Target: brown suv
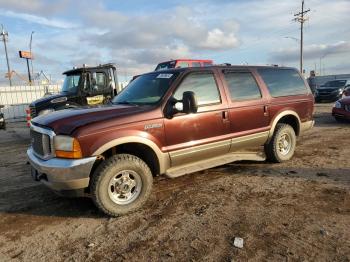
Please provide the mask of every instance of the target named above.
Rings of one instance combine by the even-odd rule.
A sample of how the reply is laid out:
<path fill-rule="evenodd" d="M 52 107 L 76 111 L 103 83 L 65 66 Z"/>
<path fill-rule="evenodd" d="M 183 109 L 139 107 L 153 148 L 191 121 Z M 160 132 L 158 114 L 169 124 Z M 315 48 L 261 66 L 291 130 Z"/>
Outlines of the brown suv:
<path fill-rule="evenodd" d="M 86 109 L 69 109 L 34 118 L 31 127 L 31 146 L 27 152 L 32 168 L 32 176 L 56 191 L 67 194 L 90 196 L 98 207 L 107 214 L 114 216 L 127 213 L 141 207 L 151 193 L 153 177 L 160 174 L 164 174 L 171 178 L 239 160 L 269 160 L 277 163 L 288 160 L 293 156 L 296 145 L 296 137 L 313 126 L 313 112 L 314 98 L 307 84 L 296 69 L 283 67 L 232 66 L 213 66 L 204 68 L 181 68 L 143 74 L 136 79 L 112 101 L 112 105 Z M 253 146 L 264 146 L 265 154 L 243 152 Z"/>

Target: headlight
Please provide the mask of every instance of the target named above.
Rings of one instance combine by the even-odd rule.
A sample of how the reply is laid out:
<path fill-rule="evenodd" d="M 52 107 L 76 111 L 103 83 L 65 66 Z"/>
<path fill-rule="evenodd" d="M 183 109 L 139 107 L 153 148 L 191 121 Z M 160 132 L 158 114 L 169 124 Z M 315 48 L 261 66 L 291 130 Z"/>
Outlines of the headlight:
<path fill-rule="evenodd" d="M 337 101 L 334 106 L 336 108 L 342 108 L 342 106 L 340 102 L 338 101 Z"/>
<path fill-rule="evenodd" d="M 40 111 L 38 115 L 45 115 L 55 111 L 54 109 L 50 108 L 49 109 L 45 109 Z"/>
<path fill-rule="evenodd" d="M 338 90 L 340 95 L 341 94 L 343 93 L 343 89 L 340 89 Z"/>
<path fill-rule="evenodd" d="M 54 145 L 56 157 L 67 158 L 81 158 L 82 156 L 80 145 L 77 139 L 69 136 L 59 135 L 54 137 Z"/>

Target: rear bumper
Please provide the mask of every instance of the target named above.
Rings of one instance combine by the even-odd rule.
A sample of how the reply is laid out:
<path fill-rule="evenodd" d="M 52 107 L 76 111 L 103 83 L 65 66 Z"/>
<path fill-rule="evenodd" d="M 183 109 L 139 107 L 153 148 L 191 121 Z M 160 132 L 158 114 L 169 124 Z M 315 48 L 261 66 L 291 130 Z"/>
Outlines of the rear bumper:
<path fill-rule="evenodd" d="M 86 188 L 89 186 L 90 173 L 94 163 L 97 157 L 91 157 L 79 159 L 64 159 L 54 158 L 47 160 L 43 160 L 34 155 L 32 148 L 29 148 L 27 151 L 28 158 L 31 165 L 35 170 L 35 177 L 42 182 L 47 186 L 52 189 L 56 191 L 72 190 L 76 190 Z"/>
<path fill-rule="evenodd" d="M 311 121 L 302 122 L 300 125 L 300 134 L 302 134 L 306 131 L 310 129 L 314 126 L 315 121 L 313 120 L 309 120 Z"/>

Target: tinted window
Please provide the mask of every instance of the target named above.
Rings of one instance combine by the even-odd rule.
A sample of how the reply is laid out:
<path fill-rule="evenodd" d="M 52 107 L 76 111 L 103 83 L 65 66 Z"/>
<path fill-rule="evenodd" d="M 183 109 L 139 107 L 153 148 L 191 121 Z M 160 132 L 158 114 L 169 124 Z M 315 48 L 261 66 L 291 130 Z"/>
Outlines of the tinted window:
<path fill-rule="evenodd" d="M 245 72 L 228 72 L 224 73 L 231 97 L 232 100 L 236 101 L 247 100 L 260 99 L 261 95 L 260 90 L 256 82 L 251 73 Z"/>
<path fill-rule="evenodd" d="M 116 104 L 157 104 L 164 95 L 172 83 L 178 75 L 178 73 L 166 73 L 156 72 L 158 73 L 153 73 L 141 75 L 131 82 L 129 84 L 123 91 L 114 98 L 112 102 Z"/>
<path fill-rule="evenodd" d="M 178 62 L 176 66 L 176 68 L 182 68 L 189 67 L 189 64 L 186 62 Z"/>
<path fill-rule="evenodd" d="M 99 88 L 103 89 L 106 85 L 106 75 L 104 73 L 98 72 L 96 74 L 96 83 Z"/>
<path fill-rule="evenodd" d="M 192 67 L 201 67 L 201 66 L 200 62 L 192 62 Z"/>
<path fill-rule="evenodd" d="M 213 73 L 194 73 L 187 76 L 182 82 L 176 91 L 174 95 L 175 99 L 181 100 L 182 96 L 185 91 L 190 91 L 194 92 L 197 98 L 198 105 L 203 105 L 216 103 L 220 103 L 220 96 L 214 77 Z"/>
<path fill-rule="evenodd" d="M 174 68 L 175 64 L 175 61 L 169 61 L 171 62 L 166 62 L 158 64 L 158 65 L 155 70 L 156 71 L 160 70 L 164 70 L 172 68 Z"/>
<path fill-rule="evenodd" d="M 260 74 L 268 88 L 271 96 L 275 97 L 293 95 L 304 94 L 308 91 L 305 85 L 303 80 L 295 69 L 286 69 L 262 68 L 257 70 Z"/>
<path fill-rule="evenodd" d="M 72 93 L 76 92 L 77 88 L 78 87 L 81 75 L 67 75 L 65 79 L 62 87 L 61 92 L 67 92 Z"/>
<path fill-rule="evenodd" d="M 210 62 L 204 62 L 203 65 L 204 67 L 208 66 L 212 66 L 212 63 Z"/>

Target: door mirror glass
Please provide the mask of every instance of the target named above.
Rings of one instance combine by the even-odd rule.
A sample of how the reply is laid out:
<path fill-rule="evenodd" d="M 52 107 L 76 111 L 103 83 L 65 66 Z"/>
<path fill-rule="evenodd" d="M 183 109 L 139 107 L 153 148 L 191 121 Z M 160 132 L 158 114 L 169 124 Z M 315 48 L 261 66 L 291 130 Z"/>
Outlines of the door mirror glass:
<path fill-rule="evenodd" d="M 185 91 L 183 94 L 182 102 L 183 108 L 182 112 L 187 113 L 185 114 L 196 113 L 198 110 L 198 103 L 194 92 L 190 91 Z"/>

